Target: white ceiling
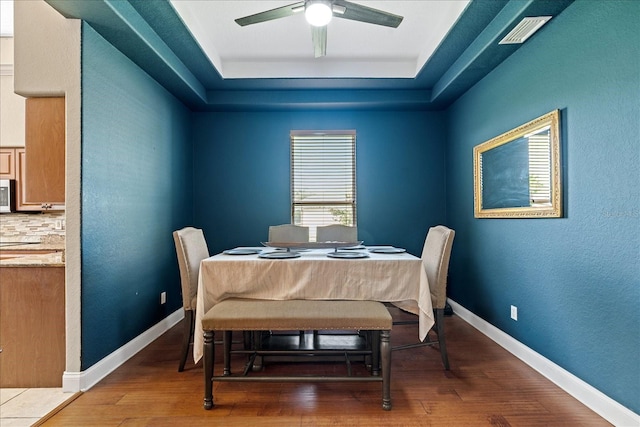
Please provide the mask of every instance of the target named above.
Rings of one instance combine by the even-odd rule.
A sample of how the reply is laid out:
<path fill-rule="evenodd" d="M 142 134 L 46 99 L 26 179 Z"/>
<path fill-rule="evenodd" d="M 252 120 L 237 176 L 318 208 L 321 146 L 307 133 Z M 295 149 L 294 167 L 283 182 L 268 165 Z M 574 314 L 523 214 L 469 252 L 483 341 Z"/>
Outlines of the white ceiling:
<path fill-rule="evenodd" d="M 321 58 L 314 58 L 310 27 L 302 14 L 242 27 L 233 21 L 237 18 L 295 3 L 295 0 L 283 1 L 170 0 L 172 5 L 223 78 L 227 79 L 248 78 L 414 78 L 468 5 L 470 0 L 357 1 L 353 2 L 403 16 L 404 20 L 396 29 L 338 18 L 334 18 L 328 26 L 327 55 Z"/>

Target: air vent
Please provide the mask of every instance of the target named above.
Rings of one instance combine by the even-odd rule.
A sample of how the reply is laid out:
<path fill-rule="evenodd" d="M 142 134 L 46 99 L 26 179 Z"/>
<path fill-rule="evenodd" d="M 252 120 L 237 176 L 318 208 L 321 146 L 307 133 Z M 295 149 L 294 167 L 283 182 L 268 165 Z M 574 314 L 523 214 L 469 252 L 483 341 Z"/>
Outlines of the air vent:
<path fill-rule="evenodd" d="M 553 17 L 550 16 L 542 16 L 538 17 L 526 17 L 511 30 L 498 44 L 519 44 L 523 43 L 541 27 Z"/>

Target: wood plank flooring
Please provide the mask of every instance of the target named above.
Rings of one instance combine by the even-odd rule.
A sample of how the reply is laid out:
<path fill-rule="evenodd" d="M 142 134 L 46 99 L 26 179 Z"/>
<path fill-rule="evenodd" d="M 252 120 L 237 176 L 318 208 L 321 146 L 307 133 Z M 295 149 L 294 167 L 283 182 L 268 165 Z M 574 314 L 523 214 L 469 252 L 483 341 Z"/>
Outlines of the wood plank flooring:
<path fill-rule="evenodd" d="M 456 316 L 445 319 L 451 371 L 443 371 L 438 348 L 428 347 L 392 352 L 392 411 L 381 410 L 381 383 L 214 383 L 215 407 L 209 411 L 203 410 L 203 364 L 187 363 L 184 373 L 177 372 L 182 326 L 178 324 L 106 378 L 42 424 L 46 426 L 155 426 L 330 426 L 610 426 L 606 421 Z M 412 342 L 417 336 L 417 325 L 394 327 L 391 340 L 394 345 Z M 304 368 L 311 370 L 340 368 L 315 363 Z M 221 372 L 221 359 L 216 352 L 216 372 Z M 270 365 L 269 369 L 290 369 Z"/>

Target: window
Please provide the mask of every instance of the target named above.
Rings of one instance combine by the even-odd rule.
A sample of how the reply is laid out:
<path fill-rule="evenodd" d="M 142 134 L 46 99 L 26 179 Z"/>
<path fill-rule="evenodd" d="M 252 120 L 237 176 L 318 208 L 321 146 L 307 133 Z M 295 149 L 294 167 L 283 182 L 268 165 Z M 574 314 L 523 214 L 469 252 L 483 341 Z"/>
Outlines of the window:
<path fill-rule="evenodd" d="M 315 242 L 315 227 L 335 223 L 352 226 L 356 225 L 355 138 L 355 131 L 333 131 L 329 132 L 291 131 L 291 201 L 292 223 L 310 227 L 310 240 Z"/>
<path fill-rule="evenodd" d="M 524 136 L 528 139 L 529 155 L 529 181 L 531 206 L 543 205 L 551 205 L 551 155 L 550 132 L 550 127 L 548 126 L 533 134 Z"/>

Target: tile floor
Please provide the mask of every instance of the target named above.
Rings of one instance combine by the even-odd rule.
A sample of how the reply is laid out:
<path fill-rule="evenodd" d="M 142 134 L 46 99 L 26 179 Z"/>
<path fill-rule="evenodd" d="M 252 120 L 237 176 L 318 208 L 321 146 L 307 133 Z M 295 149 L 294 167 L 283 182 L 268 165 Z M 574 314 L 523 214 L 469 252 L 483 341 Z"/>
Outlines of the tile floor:
<path fill-rule="evenodd" d="M 74 396 L 75 393 L 63 393 L 61 388 L 35 388 L 31 389 L 19 388 L 0 388 L 0 427 L 24 427 L 31 426 L 68 399 Z"/>

